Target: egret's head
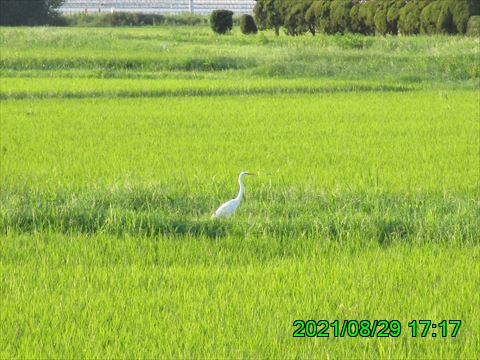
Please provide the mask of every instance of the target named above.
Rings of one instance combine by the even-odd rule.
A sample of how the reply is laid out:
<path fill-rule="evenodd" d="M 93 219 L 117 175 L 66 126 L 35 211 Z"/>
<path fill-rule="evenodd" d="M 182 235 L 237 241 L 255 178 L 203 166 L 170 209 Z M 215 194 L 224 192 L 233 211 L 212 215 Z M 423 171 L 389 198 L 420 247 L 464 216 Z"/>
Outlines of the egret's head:
<path fill-rule="evenodd" d="M 248 175 L 251 176 L 255 175 L 255 174 L 250 172 L 244 171 L 242 171 L 239 176 L 240 178 L 244 178 L 243 177 Z"/>

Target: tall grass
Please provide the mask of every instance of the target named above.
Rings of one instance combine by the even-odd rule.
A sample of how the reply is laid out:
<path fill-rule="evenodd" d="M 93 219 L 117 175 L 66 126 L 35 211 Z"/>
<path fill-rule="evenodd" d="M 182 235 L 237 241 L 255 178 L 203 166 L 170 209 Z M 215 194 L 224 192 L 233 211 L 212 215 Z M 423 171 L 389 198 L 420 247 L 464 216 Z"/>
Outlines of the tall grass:
<path fill-rule="evenodd" d="M 421 356 L 432 358 L 474 358 L 478 349 L 479 305 L 477 294 L 479 265 L 479 248 L 432 244 L 416 247 L 397 245 L 386 249 L 330 244 L 320 241 L 247 238 L 240 242 L 230 238 L 218 241 L 187 237 L 177 239 L 133 237 L 83 236 L 68 237 L 42 233 L 34 236 L 1 236 L 2 268 L 5 274 L 0 301 L 2 328 L 0 339 L 2 357 L 68 357 L 83 356 L 134 357 L 306 357 L 310 358 L 376 356 L 384 358 L 409 358 Z M 292 338 L 294 319 L 335 320 L 365 319 L 400 320 L 403 333 L 397 338 L 334 337 L 330 329 L 330 338 Z M 412 337 L 408 323 L 414 319 L 431 319 L 437 323 L 443 319 L 462 319 L 463 323 L 457 337 Z"/>

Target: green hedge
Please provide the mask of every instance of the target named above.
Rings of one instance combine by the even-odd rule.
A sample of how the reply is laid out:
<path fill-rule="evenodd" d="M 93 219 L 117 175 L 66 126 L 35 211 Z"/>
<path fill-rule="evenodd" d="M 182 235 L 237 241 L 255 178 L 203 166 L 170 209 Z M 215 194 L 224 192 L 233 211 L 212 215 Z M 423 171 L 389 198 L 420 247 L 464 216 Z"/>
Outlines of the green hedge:
<path fill-rule="evenodd" d="M 262 29 L 272 28 L 278 36 L 280 27 L 289 35 L 298 35 L 310 31 L 314 36 L 317 32 L 330 34 L 351 32 L 369 35 L 374 34 L 430 34 L 446 33 L 457 34 L 465 34 L 467 30 L 467 23 L 472 16 L 480 15 L 480 0 L 342 0 L 257 0 L 254 9 L 255 19 Z"/>
<path fill-rule="evenodd" d="M 228 32 L 232 29 L 233 25 L 233 12 L 228 10 L 214 10 L 210 16 L 210 24 L 213 31 L 218 34 L 224 34 Z"/>
<path fill-rule="evenodd" d="M 467 26 L 466 35 L 480 37 L 480 16 L 471 16 L 467 24 Z"/>
<path fill-rule="evenodd" d="M 92 26 L 96 27 L 101 26 L 145 26 L 168 25 L 193 25 L 208 24 L 208 17 L 187 14 L 181 15 L 169 15 L 149 14 L 120 12 L 114 12 L 116 13 L 96 14 L 77 14 L 65 16 L 63 18 L 66 24 L 72 26 Z"/>
<path fill-rule="evenodd" d="M 256 34 L 258 31 L 256 24 L 252 16 L 247 14 L 245 14 L 240 17 L 240 29 L 243 34 Z"/>

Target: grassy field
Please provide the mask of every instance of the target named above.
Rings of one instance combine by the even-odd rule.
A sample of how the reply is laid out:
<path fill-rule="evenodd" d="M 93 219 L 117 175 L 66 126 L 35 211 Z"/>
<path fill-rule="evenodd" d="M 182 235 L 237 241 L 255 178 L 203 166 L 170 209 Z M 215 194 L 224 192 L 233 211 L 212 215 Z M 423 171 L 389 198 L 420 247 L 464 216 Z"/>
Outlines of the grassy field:
<path fill-rule="evenodd" d="M 480 347 L 480 246 L 478 233 L 480 214 L 480 172 L 479 39 L 459 37 L 388 37 L 326 36 L 291 38 L 269 34 L 214 36 L 207 27 L 150 28 L 0 28 L 0 82 L 0 358 L 78 357 L 273 358 L 475 358 Z M 296 320 L 388 320 L 402 323 L 399 337 L 335 336 L 330 326 L 329 337 L 293 338 Z M 237 193 L 236 177 L 241 169 L 258 173 L 246 181 L 246 197 L 234 218 L 220 222 L 209 219 L 216 207 Z M 457 336 L 442 336 L 438 327 L 425 336 L 412 336 L 411 320 L 463 320 Z"/>

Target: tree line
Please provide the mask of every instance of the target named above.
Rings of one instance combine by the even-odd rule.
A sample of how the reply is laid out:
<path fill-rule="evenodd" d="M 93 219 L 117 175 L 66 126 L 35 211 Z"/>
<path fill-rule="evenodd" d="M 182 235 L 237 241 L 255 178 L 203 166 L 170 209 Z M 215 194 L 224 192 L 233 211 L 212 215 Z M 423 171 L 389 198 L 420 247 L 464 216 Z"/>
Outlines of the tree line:
<path fill-rule="evenodd" d="M 8 26 L 25 25 L 30 26 L 34 25 L 55 24 L 59 16 L 57 9 L 66 0 L 0 0 L 0 25 L 10 25 Z"/>
<path fill-rule="evenodd" d="M 309 32 L 314 35 L 318 32 L 327 34 L 344 33 L 358 33 L 368 35 L 379 34 L 383 35 L 388 34 L 396 35 L 401 34 L 409 35 L 416 34 L 465 34 L 470 17 L 480 14 L 480 1 L 476 0 L 256 0 L 254 11 L 255 19 L 260 30 L 273 29 L 278 36 L 282 27 L 286 34 L 296 36 Z"/>
<path fill-rule="evenodd" d="M 380 34 L 404 35 L 421 34 L 465 34 L 469 27 L 471 35 L 480 36 L 480 0 L 256 0 L 254 11 L 256 23 L 260 30 L 271 29 L 278 35 L 281 28 L 288 35 L 301 35 L 309 32 L 314 35 L 318 33 L 334 34 L 339 33 L 358 33 L 367 35 Z M 0 25 L 68 25 L 70 22 L 60 16 L 57 10 L 65 0 L 0 0 Z M 118 25 L 129 24 L 162 24 L 161 19 L 136 14 L 122 15 L 114 14 L 105 19 L 106 24 Z"/>

